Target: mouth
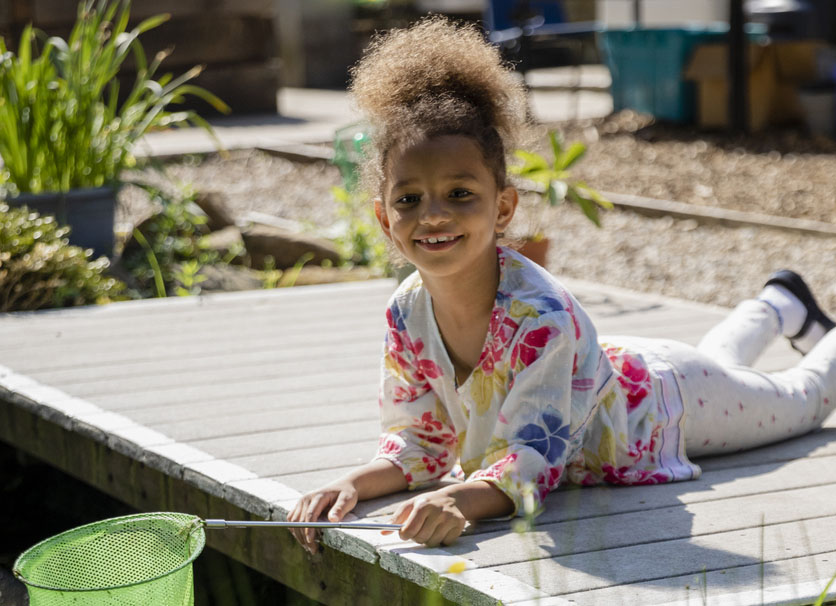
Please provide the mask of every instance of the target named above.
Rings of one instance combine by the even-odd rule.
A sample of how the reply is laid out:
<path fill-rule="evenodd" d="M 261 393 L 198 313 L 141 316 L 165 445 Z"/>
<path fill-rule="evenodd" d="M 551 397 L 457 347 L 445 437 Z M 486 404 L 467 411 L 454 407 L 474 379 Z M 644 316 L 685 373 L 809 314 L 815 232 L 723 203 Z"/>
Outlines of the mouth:
<path fill-rule="evenodd" d="M 419 238 L 414 240 L 417 245 L 427 250 L 436 251 L 441 250 L 445 250 L 455 245 L 462 237 L 461 235 L 444 235 L 428 236 L 423 238 Z"/>

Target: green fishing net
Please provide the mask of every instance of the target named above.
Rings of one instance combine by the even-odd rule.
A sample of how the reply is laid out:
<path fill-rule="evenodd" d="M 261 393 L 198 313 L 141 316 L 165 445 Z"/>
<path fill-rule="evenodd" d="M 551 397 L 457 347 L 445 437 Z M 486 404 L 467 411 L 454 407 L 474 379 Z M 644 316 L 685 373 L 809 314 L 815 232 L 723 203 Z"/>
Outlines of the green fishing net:
<path fill-rule="evenodd" d="M 204 548 L 205 538 L 202 520 L 196 516 L 177 513 L 146 513 L 104 520 L 70 530 L 45 540 L 20 555 L 14 566 L 14 574 L 27 585 L 31 606 L 78 605 L 83 606 L 193 606 L 192 563 Z"/>

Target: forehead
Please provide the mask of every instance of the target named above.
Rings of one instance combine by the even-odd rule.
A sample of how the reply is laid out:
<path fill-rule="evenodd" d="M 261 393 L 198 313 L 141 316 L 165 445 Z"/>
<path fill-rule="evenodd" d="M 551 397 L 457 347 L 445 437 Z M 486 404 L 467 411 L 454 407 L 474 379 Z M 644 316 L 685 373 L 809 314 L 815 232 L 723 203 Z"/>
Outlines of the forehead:
<path fill-rule="evenodd" d="M 425 139 L 414 143 L 393 148 L 387 155 L 385 169 L 386 181 L 390 187 L 405 180 L 430 176 L 441 178 L 462 175 L 469 175 L 479 179 L 493 179 L 492 174 L 486 163 L 480 146 L 473 138 L 461 135 L 444 135 Z"/>

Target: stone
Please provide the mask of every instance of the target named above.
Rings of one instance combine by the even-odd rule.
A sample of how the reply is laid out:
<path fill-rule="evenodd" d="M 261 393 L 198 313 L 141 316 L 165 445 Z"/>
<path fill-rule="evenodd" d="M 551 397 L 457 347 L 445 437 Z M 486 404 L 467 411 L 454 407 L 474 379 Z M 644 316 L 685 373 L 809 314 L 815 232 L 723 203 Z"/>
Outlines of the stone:
<path fill-rule="evenodd" d="M 242 230 L 242 234 L 253 268 L 262 269 L 265 265 L 265 260 L 268 255 L 273 257 L 275 268 L 284 269 L 293 267 L 305 254 L 310 252 L 314 256 L 306 263 L 312 265 L 320 265 L 326 260 L 337 265 L 340 261 L 340 256 L 333 243 L 323 239 L 293 232 L 273 226 L 258 224 L 254 224 Z"/>
<path fill-rule="evenodd" d="M 377 277 L 374 273 L 367 268 L 363 267 L 355 267 L 349 268 L 333 267 L 305 266 L 301 270 L 293 283 L 296 286 L 342 282 L 368 280 Z M 287 272 L 282 280 L 287 280 Z M 285 285 L 284 281 L 280 281 L 280 285 Z"/>
<path fill-rule="evenodd" d="M 246 253 L 244 242 L 241 232 L 236 226 L 233 225 L 211 232 L 202 238 L 202 245 L 208 249 L 218 252 L 223 259 L 233 252 L 235 257 L 243 257 Z"/>
<path fill-rule="evenodd" d="M 225 195 L 221 192 L 213 191 L 201 191 L 195 199 L 196 205 L 204 212 L 208 219 L 207 224 L 208 228 L 213 231 L 218 231 L 236 224 L 234 217 L 230 211 L 227 204 Z"/>

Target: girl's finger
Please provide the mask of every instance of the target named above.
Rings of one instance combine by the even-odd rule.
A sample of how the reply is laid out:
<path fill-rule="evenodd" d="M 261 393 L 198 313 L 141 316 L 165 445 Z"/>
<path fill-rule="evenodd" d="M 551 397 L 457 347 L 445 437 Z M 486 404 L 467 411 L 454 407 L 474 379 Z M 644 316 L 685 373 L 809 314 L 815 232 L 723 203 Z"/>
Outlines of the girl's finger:
<path fill-rule="evenodd" d="M 342 520 L 345 515 L 351 508 L 350 500 L 347 494 L 342 491 L 338 496 L 334 504 L 331 508 L 328 514 L 328 519 L 333 522 L 338 522 Z"/>
<path fill-rule="evenodd" d="M 408 515 L 404 521 L 400 533 L 400 537 L 405 540 L 415 538 L 422 530 L 425 524 L 428 513 L 428 508 L 421 507 L 422 502 L 419 498 L 413 503 Z"/>
<path fill-rule="evenodd" d="M 464 527 L 463 525 L 457 523 L 454 527 L 450 529 L 441 542 L 444 545 L 451 545 L 455 543 L 461 535 Z"/>
<path fill-rule="evenodd" d="M 319 517 L 321 511 L 324 507 L 322 494 L 317 494 L 312 499 L 305 514 L 304 521 L 311 522 L 316 521 Z M 313 528 L 305 529 L 306 540 L 312 552 L 315 549 L 316 537 L 316 530 Z"/>
<path fill-rule="evenodd" d="M 402 524 L 412 511 L 414 500 L 410 500 L 401 504 L 396 510 L 392 518 L 392 523 L 397 524 Z M 395 531 L 384 530 L 380 533 L 386 535 L 391 534 Z"/>

